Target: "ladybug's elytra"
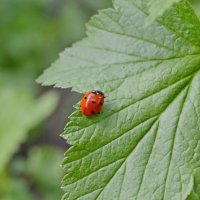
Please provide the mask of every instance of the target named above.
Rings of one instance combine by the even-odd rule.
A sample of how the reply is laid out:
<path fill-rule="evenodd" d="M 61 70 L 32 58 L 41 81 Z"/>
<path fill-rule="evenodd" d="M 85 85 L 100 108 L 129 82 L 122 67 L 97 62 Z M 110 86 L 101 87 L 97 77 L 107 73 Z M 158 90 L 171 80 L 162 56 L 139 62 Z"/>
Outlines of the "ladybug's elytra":
<path fill-rule="evenodd" d="M 100 92 L 102 91 L 94 90 L 90 90 L 92 91 L 87 92 L 82 99 L 80 105 L 80 109 L 84 116 L 85 115 L 87 117 L 95 115 L 100 113 L 101 110 L 104 103 L 104 97 L 105 99 L 104 93 Z"/>

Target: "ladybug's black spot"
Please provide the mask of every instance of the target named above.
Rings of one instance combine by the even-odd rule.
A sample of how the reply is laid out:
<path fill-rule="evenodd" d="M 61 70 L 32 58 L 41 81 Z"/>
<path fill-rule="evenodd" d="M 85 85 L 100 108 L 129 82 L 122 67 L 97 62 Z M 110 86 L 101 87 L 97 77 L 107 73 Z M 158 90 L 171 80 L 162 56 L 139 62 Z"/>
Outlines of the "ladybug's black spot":
<path fill-rule="evenodd" d="M 92 110 L 91 113 L 94 114 L 95 114 L 94 110 Z"/>
<path fill-rule="evenodd" d="M 102 101 L 101 103 L 100 101 L 100 105 L 103 105 Z"/>
<path fill-rule="evenodd" d="M 87 97 L 84 97 L 84 99 L 87 99 Z"/>
<path fill-rule="evenodd" d="M 97 102 L 93 100 L 92 99 L 92 103 L 95 104 Z"/>

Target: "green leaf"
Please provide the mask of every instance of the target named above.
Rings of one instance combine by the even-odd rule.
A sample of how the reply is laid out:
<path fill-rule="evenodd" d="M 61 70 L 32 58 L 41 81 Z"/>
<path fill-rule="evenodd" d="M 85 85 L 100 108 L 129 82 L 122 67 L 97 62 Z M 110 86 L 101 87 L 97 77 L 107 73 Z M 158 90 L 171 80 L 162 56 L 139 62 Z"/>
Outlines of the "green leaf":
<path fill-rule="evenodd" d="M 200 23 L 190 5 L 187 1 L 182 1 L 178 4 L 174 4 L 170 10 L 150 24 L 145 22 L 149 19 L 149 0 L 114 0 L 114 9 L 101 10 L 98 16 L 94 16 L 87 26 L 87 38 L 77 43 L 71 48 L 66 50 L 60 55 L 60 59 L 37 80 L 45 85 L 53 85 L 64 88 L 71 87 L 74 91 L 83 92 L 95 88 L 103 91 L 107 97 L 103 111 L 100 115 L 90 118 L 84 118 L 78 110 L 70 116 L 71 122 L 66 126 L 64 136 L 72 146 L 68 151 L 63 165 L 68 172 L 64 178 L 62 186 L 65 192 L 63 199 L 72 200 L 78 199 L 82 200 L 137 199 L 145 200 L 154 199 L 166 200 L 173 199 L 179 200 L 186 199 L 191 193 L 194 186 L 192 181 L 196 178 L 196 171 L 200 165 L 200 115 Z"/>
<path fill-rule="evenodd" d="M 32 94 L 30 94 L 21 90 L 13 89 L 12 87 L 8 87 L 0 87 L 1 92 L 0 95 L 0 108 L 1 112 L 0 117 L 0 152 L 2 152 L 0 155 L 0 171 L 3 169 L 10 159 L 12 155 L 16 152 L 20 144 L 26 139 L 28 131 L 39 123 L 43 120 L 52 112 L 55 107 L 57 100 L 57 96 L 53 93 L 49 93 L 34 101 Z"/>
<path fill-rule="evenodd" d="M 200 18 L 200 1 L 198 0 L 191 0 L 191 2 L 198 17 Z"/>
<path fill-rule="evenodd" d="M 154 20 L 155 19 L 159 16 L 161 15 L 175 3 L 179 2 L 181 0 L 166 0 L 168 1 L 164 0 L 150 0 L 149 3 L 150 18 Z"/>
<path fill-rule="evenodd" d="M 200 200 L 200 170 L 198 169 L 197 171 L 196 169 L 195 178 L 192 179 L 192 184 L 191 193 L 188 195 L 187 200 Z"/>

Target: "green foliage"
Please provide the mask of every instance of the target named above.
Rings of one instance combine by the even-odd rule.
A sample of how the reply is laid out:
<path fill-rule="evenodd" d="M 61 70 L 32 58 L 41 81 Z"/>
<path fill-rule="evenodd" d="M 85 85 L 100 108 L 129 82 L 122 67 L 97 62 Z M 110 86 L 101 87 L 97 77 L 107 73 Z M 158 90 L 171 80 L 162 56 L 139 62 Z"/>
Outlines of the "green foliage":
<path fill-rule="evenodd" d="M 70 19 L 70 15 L 68 19 L 65 13 L 68 13 L 71 9 L 72 5 L 71 4 L 67 7 L 66 5 L 60 7 L 57 5 L 60 12 L 58 15 L 54 9 L 54 0 L 46 1 L 42 1 L 20 0 L 12 1 L 2 0 L 1 5 L 0 20 L 2 28 L 0 35 L 0 40 L 2 45 L 1 52 L 2 59 L 0 65 L 5 68 L 22 68 L 36 71 L 41 69 L 40 65 L 45 64 L 50 60 L 55 59 L 55 52 L 56 54 L 61 46 L 62 42 L 67 43 L 71 42 L 71 38 L 72 32 L 69 31 L 72 27 L 67 24 Z M 79 13 L 80 17 L 74 20 L 73 26 L 82 24 L 79 28 L 78 36 L 73 38 L 77 39 L 83 35 L 83 22 L 86 17 L 76 8 L 74 14 Z M 68 39 L 64 39 L 64 35 L 67 36 Z M 45 51 L 48 47 L 48 53 Z M 55 48 L 49 48 L 53 46 Z"/>
<path fill-rule="evenodd" d="M 199 200 L 200 198 L 200 176 L 198 171 L 198 175 L 197 173 L 195 177 L 192 181 L 193 181 L 193 189 L 192 187 L 191 192 L 188 196 L 186 200 Z"/>
<path fill-rule="evenodd" d="M 179 2 L 181 0 L 150 0 L 149 3 L 149 7 L 150 17 L 151 19 L 155 19 L 157 17 L 161 15 L 175 3 Z"/>
<path fill-rule="evenodd" d="M 151 20 L 155 20 L 157 17 L 161 15 L 175 3 L 177 3 L 181 0 L 150 0 L 149 2 L 149 6 L 150 18 Z M 191 0 L 191 2 L 193 5 L 197 15 L 200 16 L 200 1 L 198 0 Z"/>
<path fill-rule="evenodd" d="M 10 0 L 2 0 L 0 7 L 0 41 L 1 45 L 0 52 L 0 108 L 1 112 L 0 117 L 0 148 L 1 152 L 0 159 L 0 199 L 7 200 L 26 200 L 39 198 L 48 200 L 53 199 L 53 200 L 61 198 L 60 182 L 61 171 L 57 165 L 60 163 L 61 152 L 55 148 L 49 149 L 34 149 L 35 158 L 33 153 L 28 154 L 28 161 L 18 162 L 18 170 L 22 169 L 19 177 L 9 171 L 10 167 L 13 166 L 13 154 L 17 153 L 22 142 L 29 141 L 26 147 L 25 151 L 31 147 L 32 141 L 27 137 L 30 129 L 38 127 L 31 131 L 38 135 L 42 135 L 40 124 L 51 112 L 56 107 L 56 99 L 55 94 L 48 94 L 40 98 L 36 99 L 36 95 L 43 93 L 37 86 L 34 80 L 46 65 L 56 58 L 57 53 L 67 45 L 68 45 L 84 36 L 85 28 L 85 23 L 88 19 L 90 15 L 94 13 L 98 7 L 103 7 L 109 4 L 110 0 L 95 0 L 95 2 L 90 0 L 69 0 L 65 1 L 61 0 Z M 30 186 L 39 189 L 36 197 L 34 190 L 30 190 Z M 49 176 L 55 180 L 50 181 Z M 22 149 L 23 154 L 27 153 Z M 45 159 L 45 163 L 40 159 Z M 34 164 L 34 160 L 38 162 Z M 32 165 L 36 168 L 31 167 Z"/>
<path fill-rule="evenodd" d="M 16 152 L 20 144 L 26 139 L 28 131 L 39 123 L 47 117 L 52 111 L 54 109 L 57 102 L 57 99 L 54 93 L 49 93 L 45 95 L 37 100 L 34 100 L 31 94 L 18 90 L 14 89 L 10 87 L 5 87 L 0 87 L 1 92 L 0 95 L 1 114 L 0 117 L 0 151 L 5 153 L 0 154 L 0 171 L 2 171 L 10 159 L 12 155 Z"/>
<path fill-rule="evenodd" d="M 23 69 L 28 76 L 36 75 L 47 65 L 56 58 L 56 54 L 67 45 L 68 45 L 84 36 L 85 28 L 84 24 L 88 19 L 91 11 L 85 5 L 86 4 L 96 10 L 98 7 L 105 6 L 105 2 L 110 2 L 110 0 L 105 0 L 104 3 L 100 3 L 102 0 L 93 1 L 89 0 L 82 1 L 76 0 L 61 1 L 59 0 L 16 0 L 14 1 L 2 0 L 0 8 L 0 28 L 1 26 L 0 39 L 1 46 L 0 53 L 0 67 L 6 69 L 10 68 L 14 72 L 18 69 Z M 82 9 L 80 1 L 84 6 Z"/>
<path fill-rule="evenodd" d="M 34 199 L 29 190 L 28 186 L 24 180 L 20 179 L 10 179 L 7 183 L 9 184 L 6 187 L 7 190 L 6 190 L 3 195 L 4 196 L 0 195 L 1 199 L 6 200 L 34 200 Z"/>
<path fill-rule="evenodd" d="M 114 0 L 114 9 L 103 10 L 88 23 L 87 37 L 62 53 L 59 60 L 37 80 L 45 85 L 52 85 L 65 88 L 70 87 L 77 92 L 84 92 L 93 88 L 103 90 L 107 97 L 103 112 L 98 116 L 90 118 L 83 117 L 78 110 L 70 116 L 71 121 L 66 127 L 63 135 L 73 147 L 68 150 L 63 166 L 67 171 L 62 186 L 65 191 L 64 199 L 70 200 L 79 199 L 83 200 L 90 199 L 142 199 L 174 199 L 178 200 L 190 198 L 193 193 L 199 198 L 199 190 L 196 191 L 200 161 L 199 129 L 200 97 L 199 89 L 200 85 L 200 23 L 189 3 L 185 1 L 175 4 L 160 17 L 150 24 L 145 23 L 149 18 L 148 12 L 151 0 Z"/>
<path fill-rule="evenodd" d="M 49 146 L 45 146 L 41 147 L 36 147 L 32 148 L 28 154 L 28 159 L 21 158 L 17 157 L 12 163 L 10 169 L 12 174 L 15 174 L 16 178 L 11 178 L 5 174 L 1 174 L 0 187 L 0 199 L 7 200 L 27 200 L 38 199 L 37 196 L 44 200 L 51 200 L 60 199 L 62 195 L 61 189 L 59 191 L 59 185 L 63 174 L 61 168 L 59 164 L 62 160 L 63 152 L 59 149 L 55 147 Z M 30 185 L 35 192 L 33 195 L 31 192 Z"/>
<path fill-rule="evenodd" d="M 200 18 L 200 1 L 198 0 L 191 0 L 191 2 L 198 17 Z"/>
<path fill-rule="evenodd" d="M 62 192 L 60 191 L 58 186 L 60 185 L 61 178 L 63 174 L 61 167 L 59 163 L 62 161 L 63 153 L 62 151 L 56 148 L 45 146 L 41 147 L 43 148 L 33 148 L 29 154 L 26 166 L 26 175 L 36 184 L 38 189 L 42 194 L 42 199 L 45 200 L 51 200 L 60 199 L 62 195 Z"/>
<path fill-rule="evenodd" d="M 57 21 L 51 25 L 47 13 L 47 9 L 51 1 L 37 0 L 38 1 L 20 0 L 12 1 L 2 0 L 0 8 L 0 28 L 1 26 L 0 39 L 1 46 L 0 53 L 0 88 L 1 92 L 0 97 L 0 108 L 1 112 L 0 131 L 0 149 L 5 153 L 0 155 L 0 171 L 4 168 L 13 155 L 18 149 L 19 145 L 27 139 L 27 134 L 30 129 L 36 126 L 50 114 L 56 105 L 57 99 L 54 94 L 49 94 L 35 101 L 35 96 L 37 88 L 34 79 L 41 70 L 41 66 L 47 64 L 55 49 L 58 51 L 58 47 L 52 42 L 57 42 L 58 33 L 60 33 L 60 31 L 54 27 L 59 23 Z M 47 43 L 48 44 L 55 46 L 52 51 L 45 51 Z M 50 30 L 55 28 L 59 32 L 56 34 Z"/>
<path fill-rule="evenodd" d="M 98 1 L 90 0 L 79 0 L 80 2 L 84 2 L 87 6 L 93 8 L 94 10 L 101 9 L 107 7 L 111 7 L 112 5 L 112 0 L 102 0 Z"/>

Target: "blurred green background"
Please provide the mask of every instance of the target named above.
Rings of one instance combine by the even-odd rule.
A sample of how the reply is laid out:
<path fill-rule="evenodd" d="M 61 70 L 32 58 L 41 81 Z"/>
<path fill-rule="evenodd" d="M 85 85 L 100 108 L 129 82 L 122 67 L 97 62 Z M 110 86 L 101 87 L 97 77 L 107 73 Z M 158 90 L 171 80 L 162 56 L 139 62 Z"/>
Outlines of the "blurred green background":
<path fill-rule="evenodd" d="M 49 64 L 58 58 L 58 53 L 62 51 L 76 41 L 85 36 L 85 23 L 89 20 L 90 16 L 96 13 L 98 9 L 111 7 L 111 0 L 1 0 L 0 5 L 0 112 L 0 199 L 5 200 L 52 200 L 61 199 L 62 193 L 60 187 L 60 183 L 64 172 L 60 166 L 62 162 L 64 151 L 69 147 L 59 135 L 62 131 L 67 121 L 67 117 L 73 110 L 72 105 L 78 101 L 80 96 L 67 90 L 62 90 L 42 87 L 36 84 L 35 80 Z M 192 3 L 198 15 L 200 15 L 200 0 L 193 0 Z"/>
<path fill-rule="evenodd" d="M 63 153 L 69 147 L 59 135 L 62 131 L 67 121 L 67 117 L 73 110 L 72 105 L 76 103 L 80 97 L 78 94 L 72 93 L 68 90 L 62 90 L 42 87 L 34 81 L 42 72 L 46 68 L 54 61 L 58 58 L 58 54 L 73 43 L 85 36 L 85 23 L 89 20 L 90 16 L 96 13 L 98 9 L 109 7 L 111 6 L 111 0 L 5 0 L 1 0 L 0 5 L 0 112 L 0 199 L 5 200 L 30 200 L 34 199 L 49 200 L 61 199 L 62 194 L 61 185 L 61 180 L 64 172 L 60 166 L 64 157 Z"/>

